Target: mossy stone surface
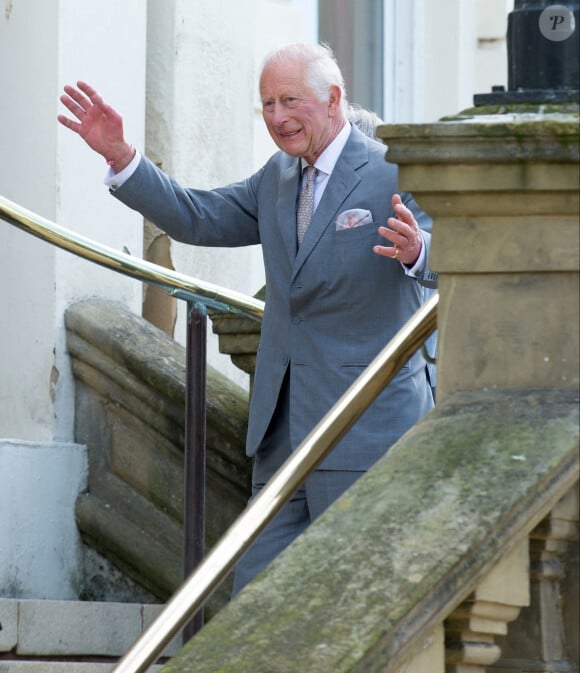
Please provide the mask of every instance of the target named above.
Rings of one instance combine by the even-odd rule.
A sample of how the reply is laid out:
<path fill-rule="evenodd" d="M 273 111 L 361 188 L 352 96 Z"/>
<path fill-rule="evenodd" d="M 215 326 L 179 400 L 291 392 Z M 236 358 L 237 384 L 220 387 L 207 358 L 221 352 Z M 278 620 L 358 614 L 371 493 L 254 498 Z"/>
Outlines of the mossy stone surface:
<path fill-rule="evenodd" d="M 578 395 L 570 392 L 459 394 L 443 403 L 407 434 L 385 456 L 189 643 L 184 649 L 162 669 L 164 673 L 310 673 L 385 672 L 407 655 L 406 647 L 439 622 L 470 593 L 484 574 L 549 511 L 563 490 L 569 489 L 578 475 Z"/>

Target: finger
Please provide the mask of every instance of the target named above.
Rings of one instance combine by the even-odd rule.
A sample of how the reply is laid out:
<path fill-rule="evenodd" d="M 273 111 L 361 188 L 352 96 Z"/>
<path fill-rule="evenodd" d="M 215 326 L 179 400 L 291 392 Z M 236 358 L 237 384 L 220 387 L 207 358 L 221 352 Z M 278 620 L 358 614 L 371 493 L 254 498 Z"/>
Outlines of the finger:
<path fill-rule="evenodd" d="M 85 113 L 89 111 L 94 106 L 102 109 L 107 108 L 102 98 L 93 87 L 80 81 L 77 83 L 78 89 L 69 85 L 64 86 L 64 90 L 70 100 L 74 101 L 78 107 L 73 109 L 61 96 L 61 101 L 72 111 L 75 116 L 80 117 L 80 112 Z"/>
<path fill-rule="evenodd" d="M 77 89 L 67 84 L 64 88 L 65 93 L 69 100 L 71 100 L 75 102 L 83 112 L 89 109 L 92 104 L 90 100 Z M 60 100 L 64 102 L 62 95 Z"/>
<path fill-rule="evenodd" d="M 413 233 L 410 227 L 405 223 L 399 220 L 393 218 L 389 218 L 388 223 L 389 226 L 382 226 L 378 227 L 378 233 L 382 236 L 390 241 L 402 251 L 406 250 L 409 246 L 413 237 Z"/>
<path fill-rule="evenodd" d="M 64 126 L 77 133 L 79 133 L 80 127 L 81 126 L 79 123 L 72 120 L 63 115 L 58 115 L 57 118 L 58 122 Z"/>
<path fill-rule="evenodd" d="M 379 227 L 378 230 L 380 236 L 387 239 L 392 242 L 394 242 L 396 237 L 400 237 L 400 235 L 395 228 L 391 227 Z"/>
<path fill-rule="evenodd" d="M 111 106 L 107 104 L 99 93 L 95 89 L 85 82 L 79 81 L 77 84 L 79 87 L 85 94 L 93 105 L 98 108 L 100 112 L 113 119 L 121 120 L 119 113 Z"/>
<path fill-rule="evenodd" d="M 400 254 L 400 249 L 396 246 L 386 246 L 375 245 L 373 248 L 373 252 L 381 256 L 384 256 L 393 259 L 397 259 Z"/>
<path fill-rule="evenodd" d="M 87 97 L 92 100 L 94 98 L 99 97 L 98 91 L 86 82 L 82 81 L 78 81 L 77 84 L 78 89 L 84 93 Z"/>
<path fill-rule="evenodd" d="M 387 231 L 394 232 L 394 234 L 401 236 L 406 237 L 410 236 L 412 232 L 411 226 L 403 220 L 396 218 L 389 218 L 387 222 L 388 228 L 384 227 Z M 390 236 L 390 240 L 394 240 Z"/>
<path fill-rule="evenodd" d="M 77 84 L 78 88 L 84 93 L 87 98 L 93 105 L 97 105 L 100 107 L 105 107 L 105 104 L 102 98 L 96 89 L 95 89 L 87 83 L 80 80 Z"/>
<path fill-rule="evenodd" d="M 402 247 L 407 239 L 405 236 L 394 228 L 384 227 L 386 226 L 380 226 L 378 229 L 378 234 L 387 239 L 394 244 L 399 245 L 397 246 Z"/>
<path fill-rule="evenodd" d="M 401 202 L 395 205 L 394 208 L 396 219 L 400 221 L 413 228 L 416 223 L 412 211 L 408 208 Z"/>
<path fill-rule="evenodd" d="M 63 95 L 59 98 L 62 103 L 77 119 L 81 120 L 86 113 L 85 109 L 74 100 L 67 95 Z"/>
<path fill-rule="evenodd" d="M 388 240 L 395 248 L 399 248 L 399 250 L 403 250 L 409 242 L 407 238 L 396 231 L 387 227 L 379 227 L 377 231 L 378 231 L 379 235 Z M 377 246 L 380 248 L 383 248 L 387 246 Z M 392 252 L 392 248 L 388 248 L 391 252 Z"/>
<path fill-rule="evenodd" d="M 107 113 L 114 112 L 113 108 L 106 104 L 103 99 L 101 95 L 91 86 L 87 83 L 82 81 L 78 81 L 77 85 L 81 91 L 85 94 L 92 104 L 101 108 Z"/>

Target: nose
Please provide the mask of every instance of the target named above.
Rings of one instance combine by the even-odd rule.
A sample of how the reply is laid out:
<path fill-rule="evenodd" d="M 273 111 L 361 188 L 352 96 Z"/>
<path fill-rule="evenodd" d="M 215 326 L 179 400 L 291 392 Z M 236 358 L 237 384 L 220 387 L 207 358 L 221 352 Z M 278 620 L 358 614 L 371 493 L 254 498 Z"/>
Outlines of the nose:
<path fill-rule="evenodd" d="M 284 105 L 278 102 L 276 102 L 273 109 L 272 114 L 272 122 L 277 126 L 282 125 L 287 119 L 287 112 Z"/>

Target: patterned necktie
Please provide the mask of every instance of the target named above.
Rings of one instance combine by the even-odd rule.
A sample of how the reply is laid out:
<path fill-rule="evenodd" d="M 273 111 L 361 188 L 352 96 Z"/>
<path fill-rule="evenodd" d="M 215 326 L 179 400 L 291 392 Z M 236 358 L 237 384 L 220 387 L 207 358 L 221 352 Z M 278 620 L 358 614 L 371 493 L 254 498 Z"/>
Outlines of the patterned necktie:
<path fill-rule="evenodd" d="M 314 202 L 314 182 L 318 171 L 312 166 L 306 167 L 306 177 L 304 181 L 304 185 L 299 197 L 297 212 L 297 234 L 298 244 L 300 245 L 311 220 Z"/>

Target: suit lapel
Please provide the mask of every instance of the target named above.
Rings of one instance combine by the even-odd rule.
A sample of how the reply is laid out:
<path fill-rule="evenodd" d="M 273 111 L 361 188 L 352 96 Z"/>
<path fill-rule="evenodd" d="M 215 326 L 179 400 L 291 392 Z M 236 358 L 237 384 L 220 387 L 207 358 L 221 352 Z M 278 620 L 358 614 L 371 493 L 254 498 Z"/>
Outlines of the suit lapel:
<path fill-rule="evenodd" d="M 276 212 L 278 213 L 277 222 L 288 253 L 291 264 L 293 264 L 296 256 L 297 243 L 296 238 L 296 208 L 299 180 L 301 169 L 300 160 L 296 160 L 294 164 L 281 172 Z"/>
<path fill-rule="evenodd" d="M 342 204 L 360 182 L 360 177 L 357 172 L 358 168 L 368 162 L 368 152 L 365 136 L 354 127 L 350 136 L 334 168 L 320 202 L 313 215 L 311 223 L 299 248 L 296 256 L 294 272 L 295 276 L 314 248 L 327 228 L 334 222 Z"/>

